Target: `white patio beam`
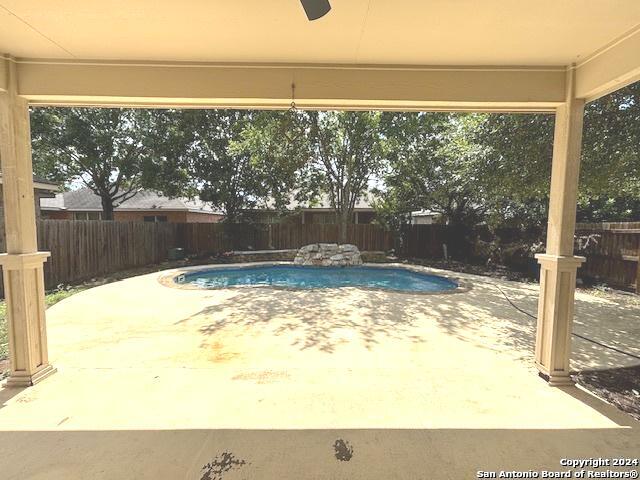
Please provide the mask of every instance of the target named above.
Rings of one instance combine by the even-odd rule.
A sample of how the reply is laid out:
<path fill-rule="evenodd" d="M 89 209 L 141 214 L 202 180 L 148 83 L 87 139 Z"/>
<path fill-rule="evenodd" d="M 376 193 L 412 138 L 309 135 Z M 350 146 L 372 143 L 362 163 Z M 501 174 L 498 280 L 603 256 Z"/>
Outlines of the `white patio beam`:
<path fill-rule="evenodd" d="M 584 99 L 575 99 L 575 72 L 570 68 L 567 73 L 567 85 L 566 102 L 556 110 L 550 197 L 548 220 L 546 254 L 535 255 L 541 266 L 535 355 L 536 365 L 552 386 L 571 385 L 570 372 L 571 337 L 574 314 L 574 300 L 577 269 L 585 259 L 574 255 L 574 238 L 584 110 Z"/>
<path fill-rule="evenodd" d="M 49 256 L 49 252 L 38 252 L 37 245 L 34 194 L 28 102 L 17 95 L 18 82 L 16 65 L 8 61 L 3 67 L 5 90 L 0 92 L 0 157 L 2 172 L 3 205 L 7 253 L 0 255 L 0 265 L 2 266 L 6 300 L 9 340 L 10 374 L 6 385 L 22 387 L 33 385 L 55 371 L 48 362 L 44 296 L 43 264 Z"/>
<path fill-rule="evenodd" d="M 636 27 L 621 38 L 599 50 L 578 64 L 576 68 L 576 89 L 575 96 L 589 102 L 640 80 L 640 27 Z"/>
<path fill-rule="evenodd" d="M 224 65 L 165 63 L 121 63 L 9 59 L 17 65 L 20 80 L 19 94 L 35 105 L 60 105 L 213 107 L 286 108 L 291 104 L 291 83 L 295 84 L 296 105 L 303 108 L 430 110 L 522 111 L 552 111 L 564 101 L 565 68 L 430 67 L 418 68 L 403 67 L 291 65 Z"/>

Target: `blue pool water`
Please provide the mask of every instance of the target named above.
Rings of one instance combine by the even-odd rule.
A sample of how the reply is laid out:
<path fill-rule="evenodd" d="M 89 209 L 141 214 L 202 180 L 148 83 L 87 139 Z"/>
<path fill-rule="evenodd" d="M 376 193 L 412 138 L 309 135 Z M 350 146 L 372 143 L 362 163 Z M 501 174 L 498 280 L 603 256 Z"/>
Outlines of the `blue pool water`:
<path fill-rule="evenodd" d="M 236 286 L 269 286 L 305 289 L 350 287 L 360 287 L 412 292 L 437 292 L 455 289 L 458 285 L 454 281 L 438 276 L 420 273 L 401 268 L 353 267 L 342 268 L 338 267 L 309 267 L 282 265 L 267 266 L 219 268 L 186 273 L 177 278 L 177 282 L 183 284 L 191 284 L 205 288 L 220 288 Z"/>

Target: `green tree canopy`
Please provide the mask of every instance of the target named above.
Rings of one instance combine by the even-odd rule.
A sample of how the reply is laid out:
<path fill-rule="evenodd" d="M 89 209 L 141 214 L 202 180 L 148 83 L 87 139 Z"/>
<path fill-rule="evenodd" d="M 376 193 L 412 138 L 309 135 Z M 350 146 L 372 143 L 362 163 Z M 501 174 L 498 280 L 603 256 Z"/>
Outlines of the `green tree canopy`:
<path fill-rule="evenodd" d="M 192 136 L 188 149 L 191 163 L 189 170 L 198 190 L 201 199 L 212 204 L 223 212 L 227 222 L 234 222 L 238 221 L 244 209 L 253 208 L 260 199 L 268 196 L 268 187 L 262 180 L 261 172 L 248 155 L 231 151 L 230 143 L 239 136 L 251 117 L 251 112 L 236 110 L 196 110 L 185 113 L 186 121 Z"/>
<path fill-rule="evenodd" d="M 270 118 L 276 113 L 243 110 L 219 109 L 215 110 L 188 110 L 170 113 L 170 118 L 160 117 L 155 119 L 158 126 L 154 129 L 153 144 L 159 159 L 158 172 L 168 169 L 177 170 L 180 174 L 159 175 L 155 184 L 157 189 L 168 195 L 195 195 L 222 211 L 227 222 L 242 221 L 245 210 L 259 207 L 280 207 L 287 202 L 293 184 L 296 168 L 286 161 L 273 161 L 286 144 L 270 132 Z"/>
<path fill-rule="evenodd" d="M 451 223 L 463 222 L 469 224 L 482 220 L 495 225 L 527 227 L 546 223 L 552 159 L 554 115 L 536 114 L 462 114 L 420 113 L 389 113 L 384 116 L 385 131 L 393 147 L 386 182 L 385 216 L 389 217 L 389 208 L 396 208 L 398 213 L 424 208 L 442 213 L 445 220 Z M 640 82 L 588 104 L 586 108 L 578 214 L 578 219 L 587 221 L 618 220 L 632 220 L 640 217 Z"/>
<path fill-rule="evenodd" d="M 135 194 L 144 184 L 145 175 L 150 175 L 152 154 L 145 144 L 149 112 L 144 110 L 93 108 L 34 108 L 31 115 L 34 167 L 36 173 L 48 179 L 62 183 L 77 182 L 86 186 L 101 198 L 104 218 L 112 220 L 115 207 Z"/>
<path fill-rule="evenodd" d="M 640 82 L 631 85 L 590 103 L 586 107 L 583 140 L 580 186 L 581 202 L 583 208 L 590 203 L 599 204 L 619 204 L 622 210 L 609 210 L 609 214 L 618 218 L 626 215 L 627 206 L 640 199 Z M 640 218 L 640 211 L 635 210 L 636 219 Z"/>
<path fill-rule="evenodd" d="M 368 191 L 369 184 L 380 172 L 383 166 L 385 141 L 380 129 L 381 114 L 377 112 L 316 112 L 288 111 L 263 114 L 260 121 L 255 123 L 244 132 L 244 148 L 248 149 L 256 162 L 267 165 L 278 165 L 278 171 L 288 171 L 295 187 L 290 195 L 299 201 L 308 201 L 312 203 L 325 196 L 336 213 L 336 221 L 340 226 L 340 242 L 346 241 L 347 224 L 351 221 L 356 202 Z"/>
<path fill-rule="evenodd" d="M 141 188 L 151 188 L 171 196 L 198 196 L 224 211 L 228 221 L 238 221 L 243 210 L 261 206 L 285 210 L 293 199 L 312 203 L 323 195 L 334 209 L 343 240 L 356 203 L 373 185 L 383 183 L 377 203 L 380 218 L 387 224 L 401 222 L 408 212 L 424 208 L 438 212 L 451 224 L 473 224 L 483 220 L 493 224 L 525 226 L 542 225 L 546 219 L 552 154 L 554 115 L 500 114 L 337 112 L 217 110 L 148 110 L 85 108 L 34 108 L 32 118 L 34 166 L 37 174 L 62 183 L 82 183 L 101 197 L 106 218 L 110 218 L 114 208 Z M 580 191 L 579 220 L 638 220 L 640 200 L 640 82 L 591 103 L 586 108 Z"/>
<path fill-rule="evenodd" d="M 474 143 L 472 134 L 478 123 L 484 120 L 484 116 L 435 113 L 385 113 L 384 131 L 389 140 L 389 162 L 385 180 L 386 191 L 384 196 L 393 198 L 399 210 L 405 212 L 421 209 L 427 209 L 441 214 L 446 221 L 453 224 L 473 223 L 487 211 L 488 183 L 484 171 L 486 157 L 482 145 Z"/>

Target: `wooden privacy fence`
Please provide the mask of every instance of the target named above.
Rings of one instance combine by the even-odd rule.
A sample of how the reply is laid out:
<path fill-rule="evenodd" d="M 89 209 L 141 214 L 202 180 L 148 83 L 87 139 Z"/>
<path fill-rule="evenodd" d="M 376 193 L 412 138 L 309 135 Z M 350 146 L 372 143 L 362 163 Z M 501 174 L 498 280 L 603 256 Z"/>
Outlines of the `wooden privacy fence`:
<path fill-rule="evenodd" d="M 464 226 L 453 226 L 437 224 L 429 225 L 405 225 L 401 231 L 401 244 L 398 252 L 404 257 L 413 258 L 445 259 L 445 257 L 463 261 L 471 259 L 472 255 L 471 241 L 477 235 L 472 229 Z"/>
<path fill-rule="evenodd" d="M 186 223 L 184 224 L 174 224 L 176 231 L 177 245 L 184 249 L 188 254 L 197 256 L 218 253 L 235 250 L 245 250 L 249 249 L 260 250 L 269 248 L 266 238 L 266 232 L 263 225 L 241 224 L 197 223 Z"/>
<path fill-rule="evenodd" d="M 45 264 L 45 285 L 48 290 L 61 284 L 74 283 L 128 269 L 161 263 L 167 260 L 169 248 L 183 247 L 188 254 L 198 256 L 211 255 L 233 250 L 293 249 L 314 242 L 338 242 L 338 227 L 334 225 L 314 225 L 207 224 L 203 223 L 186 224 L 133 222 L 50 220 L 38 220 L 37 225 L 39 250 L 51 252 L 51 256 Z M 393 236 L 378 225 L 349 225 L 347 242 L 356 244 L 361 250 L 389 250 L 393 245 Z M 4 229 L 0 226 L 0 251 L 6 251 Z M 5 295 L 0 281 L 0 297 Z"/>
<path fill-rule="evenodd" d="M 580 270 L 580 275 L 601 280 L 613 286 L 633 289 L 640 294 L 640 222 L 625 223 L 578 224 L 576 228 L 577 233 L 582 236 L 593 235 L 595 239 L 587 246 L 585 255 L 587 260 Z"/>
<path fill-rule="evenodd" d="M 161 223 L 89 221 L 51 220 L 39 220 L 37 224 L 38 244 L 39 250 L 52 252 L 44 267 L 45 285 L 48 290 L 60 284 L 77 282 L 132 268 L 161 263 L 167 259 L 169 249 L 176 246 L 176 231 L 175 224 Z M 7 251 L 3 225 L 0 229 L 0 251 Z M 4 296 L 3 285 L 0 281 L 0 297 Z"/>
<path fill-rule="evenodd" d="M 445 225 L 431 224 L 433 225 L 408 225 L 403 227 L 401 234 L 402 241 L 401 254 L 406 257 L 415 258 L 424 258 L 439 259 L 444 258 L 444 245 L 449 243 L 449 227 Z M 447 252 L 448 255 L 452 252 Z"/>
<path fill-rule="evenodd" d="M 168 250 L 176 245 L 176 234 L 174 225 L 165 223 L 132 222 L 38 220 L 38 243 L 40 251 L 51 251 L 51 256 L 45 264 L 45 283 L 48 289 L 63 283 L 71 283 L 124 270 L 164 262 L 167 258 Z"/>
<path fill-rule="evenodd" d="M 623 223 L 577 224 L 576 231 L 579 236 L 595 235 L 584 253 L 578 253 L 588 258 L 579 271 L 580 276 L 597 280 L 613 286 L 634 290 L 640 294 L 640 222 Z M 470 257 L 465 250 L 477 235 L 478 231 L 457 231 L 446 225 L 413 225 L 402 228 L 402 247 L 400 251 L 405 257 L 440 259 L 444 257 L 443 244 L 447 244 L 449 256 L 456 259 L 464 259 Z M 510 241 L 517 240 L 518 235 L 511 231 Z M 476 258 L 478 262 L 486 259 Z"/>
<path fill-rule="evenodd" d="M 333 224 L 188 224 L 92 221 L 40 220 L 37 225 L 39 250 L 51 251 L 51 257 L 45 264 L 45 284 L 48 289 L 67 283 L 74 283 L 128 269 L 161 263 L 167 260 L 169 248 L 182 247 L 190 255 L 200 256 L 213 255 L 233 250 L 293 249 L 314 242 L 338 242 L 340 226 Z M 597 242 L 591 243 L 587 250 L 587 263 L 579 270 L 582 276 L 595 278 L 614 286 L 639 289 L 640 223 L 632 224 L 578 224 L 578 234 L 597 234 Z M 400 233 L 401 243 L 396 246 L 393 234 L 377 224 L 348 225 L 347 242 L 355 244 L 363 251 L 386 251 L 399 246 L 398 252 L 405 257 L 442 259 L 444 255 L 443 244 L 448 245 L 448 253 L 452 258 L 463 259 L 468 256 L 468 234 L 444 225 L 413 225 L 404 227 Z M 5 251 L 4 231 L 0 225 L 0 251 Z M 4 292 L 0 282 L 0 296 Z"/>
<path fill-rule="evenodd" d="M 209 253 L 239 250 L 295 249 L 311 243 L 336 243 L 339 239 L 339 226 L 334 224 L 176 224 L 178 244 L 184 248 L 190 254 L 199 255 Z M 380 226 L 371 224 L 360 224 L 358 225 L 349 225 L 347 231 L 347 243 L 356 244 L 361 251 L 383 251 L 393 248 L 393 235 Z"/>
<path fill-rule="evenodd" d="M 601 223 L 579 223 L 575 226 L 577 231 L 591 231 L 614 230 L 635 230 L 640 229 L 640 222 L 603 222 Z"/>

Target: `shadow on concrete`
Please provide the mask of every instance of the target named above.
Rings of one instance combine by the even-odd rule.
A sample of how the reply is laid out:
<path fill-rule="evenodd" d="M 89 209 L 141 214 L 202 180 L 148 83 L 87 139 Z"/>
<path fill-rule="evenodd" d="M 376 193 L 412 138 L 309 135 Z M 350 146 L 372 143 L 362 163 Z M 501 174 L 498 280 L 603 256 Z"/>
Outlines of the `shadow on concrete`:
<path fill-rule="evenodd" d="M 452 336 L 480 347 L 500 351 L 508 351 L 523 359 L 531 359 L 535 340 L 535 320 L 513 308 L 498 289 L 486 282 L 478 282 L 471 291 L 456 294 L 420 295 L 373 291 L 361 291 L 357 294 L 343 289 L 316 291 L 284 291 L 265 288 L 239 289 L 235 296 L 218 302 L 215 293 L 211 295 L 211 305 L 178 323 L 188 322 L 197 317 L 207 317 L 201 331 L 204 336 L 213 336 L 228 326 L 258 327 L 277 323 L 275 334 L 287 333 L 296 336 L 294 346 L 302 349 L 314 348 L 331 354 L 337 346 L 334 333 L 338 329 L 351 329 L 367 349 L 372 349 L 385 338 L 394 338 L 419 343 L 425 340 L 413 327 L 425 321 L 435 321 L 440 329 Z M 640 353 L 640 321 L 636 327 L 624 328 L 610 318 L 621 309 L 629 309 L 624 315 L 637 315 L 640 311 L 637 307 L 590 302 L 577 300 L 575 332 L 621 349 Z M 606 368 L 638 364 L 640 361 L 581 339 L 574 339 L 573 368 Z M 537 289 L 504 282 L 499 286 L 514 303 L 526 311 L 535 313 L 537 309 Z"/>
<path fill-rule="evenodd" d="M 296 337 L 294 345 L 301 350 L 314 348 L 327 353 L 333 352 L 337 345 L 333 333 L 340 329 L 348 329 L 354 331 L 367 349 L 371 349 L 385 337 L 420 342 L 422 338 L 411 333 L 414 320 L 413 315 L 407 315 L 404 308 L 399 309 L 396 303 L 388 302 L 385 296 L 390 294 L 366 290 L 362 296 L 354 297 L 341 290 L 330 290 L 321 295 L 308 292 L 273 290 L 267 288 L 239 289 L 238 293 L 226 301 L 212 304 L 189 318 L 183 319 L 180 323 L 187 322 L 196 317 L 205 316 L 214 320 L 200 329 L 203 334 L 209 336 L 215 335 L 229 325 L 238 326 L 257 327 L 278 321 L 274 334 L 294 333 Z"/>
<path fill-rule="evenodd" d="M 0 388 L 0 409 L 6 407 L 8 402 L 14 397 L 18 395 L 26 389 L 22 387 L 18 388 L 11 387 L 11 388 L 2 385 Z"/>

